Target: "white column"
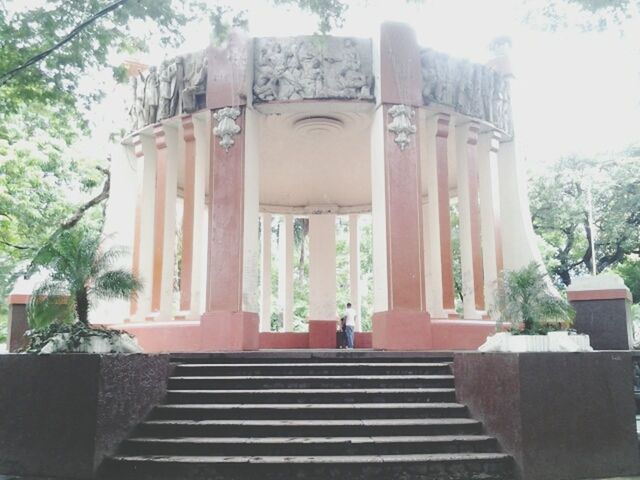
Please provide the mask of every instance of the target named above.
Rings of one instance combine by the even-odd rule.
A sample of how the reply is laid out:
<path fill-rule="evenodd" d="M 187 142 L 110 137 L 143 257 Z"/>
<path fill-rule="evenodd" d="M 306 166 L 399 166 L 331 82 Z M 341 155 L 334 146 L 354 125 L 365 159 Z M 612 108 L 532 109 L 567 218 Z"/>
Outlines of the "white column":
<path fill-rule="evenodd" d="M 384 148 L 384 111 L 380 105 L 375 112 L 371 128 L 371 154 L 372 210 L 373 266 L 374 312 L 388 311 L 388 285 L 387 262 L 387 235 L 385 169 Z"/>
<path fill-rule="evenodd" d="M 140 321 L 146 320 L 151 312 L 153 269 L 154 229 L 155 195 L 156 169 L 156 151 L 155 138 L 150 136 L 141 136 L 141 141 L 144 159 L 144 164 L 141 170 L 142 178 L 140 237 L 140 265 L 139 274 L 144 284 L 143 289 L 139 296 L 138 307 L 135 320 Z"/>
<path fill-rule="evenodd" d="M 167 146 L 166 179 L 164 223 L 163 260 L 162 266 L 161 297 L 159 315 L 158 320 L 166 321 L 173 319 L 174 288 L 176 242 L 176 213 L 177 191 L 177 179 L 178 163 L 184 156 L 184 143 L 177 129 L 164 126 Z"/>
<path fill-rule="evenodd" d="M 207 168 L 209 157 L 209 138 L 210 130 L 206 121 L 194 119 L 195 152 L 194 210 L 193 257 L 191 292 L 191 308 L 188 319 L 199 319 L 204 309 L 204 305 L 202 293 L 204 290 L 202 278 L 206 278 L 206 262 L 207 228 L 206 224 L 207 216 L 205 210 L 206 203 L 205 190 L 208 177 Z"/>
<path fill-rule="evenodd" d="M 502 245 L 500 218 L 499 187 L 498 176 L 498 157 L 500 134 L 492 130 L 481 135 L 479 139 L 479 158 L 478 162 L 479 174 L 480 216 L 481 216 L 482 246 L 485 294 L 485 298 L 488 306 L 493 305 L 497 285 L 498 275 L 503 268 Z"/>
<path fill-rule="evenodd" d="M 527 190 L 527 181 L 524 169 L 516 154 L 515 140 L 500 143 L 499 158 L 498 162 L 501 217 L 502 222 L 504 267 L 507 271 L 521 268 L 534 261 L 544 266 L 536 241 L 536 237 L 532 225 Z"/>
<path fill-rule="evenodd" d="M 293 264 L 294 242 L 294 220 L 292 215 L 285 215 L 283 225 L 284 229 L 281 233 L 282 249 L 283 255 L 282 268 L 279 272 L 283 279 L 283 322 L 284 330 L 288 332 L 293 331 L 293 302 L 294 298 L 293 291 Z"/>
<path fill-rule="evenodd" d="M 456 139 L 457 175 L 458 197 L 459 229 L 463 301 L 464 319 L 478 319 L 482 317 L 476 309 L 475 294 L 473 235 L 472 221 L 474 221 L 471 209 L 472 187 L 470 183 L 469 164 L 469 148 L 470 124 L 464 124 L 456 127 L 455 135 Z"/>
<path fill-rule="evenodd" d="M 271 298 L 272 294 L 271 277 L 271 240 L 271 231 L 272 215 L 268 213 L 262 213 L 262 271 L 261 292 L 260 331 L 267 332 L 271 330 Z"/>
<path fill-rule="evenodd" d="M 247 108 L 245 122 L 245 158 L 244 181 L 244 219 L 243 242 L 243 278 L 242 282 L 243 298 L 243 311 L 259 313 L 258 280 L 260 260 L 259 255 L 259 178 L 258 115 L 254 110 Z"/>
<path fill-rule="evenodd" d="M 350 274 L 350 295 L 352 306 L 357 311 L 356 326 L 356 331 L 362 331 L 361 325 L 360 274 L 360 238 L 358 224 L 359 217 L 356 213 L 349 216 L 349 242 L 350 258 L 349 262 Z"/>
<path fill-rule="evenodd" d="M 441 260 L 440 227 L 440 209 L 438 193 L 438 171 L 436 147 L 436 137 L 438 126 L 438 115 L 424 119 L 424 127 L 420 128 L 421 162 L 424 174 L 428 199 L 427 203 L 423 207 L 424 255 L 427 267 L 425 271 L 427 289 L 426 294 L 429 313 L 436 318 L 446 318 L 443 305 L 442 265 Z M 423 115 L 419 115 L 420 121 Z"/>
<path fill-rule="evenodd" d="M 335 320 L 337 316 L 336 306 L 336 238 L 335 215 L 331 214 L 310 215 L 309 227 L 309 320 Z"/>

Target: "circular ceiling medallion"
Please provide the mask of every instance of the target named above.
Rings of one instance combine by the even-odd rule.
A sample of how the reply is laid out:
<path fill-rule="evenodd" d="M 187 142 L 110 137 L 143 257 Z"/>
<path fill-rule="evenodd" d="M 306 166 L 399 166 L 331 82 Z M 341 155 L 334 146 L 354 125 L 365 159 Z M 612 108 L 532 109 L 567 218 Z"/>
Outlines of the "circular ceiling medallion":
<path fill-rule="evenodd" d="M 334 116 L 320 115 L 298 117 L 294 120 L 293 125 L 294 131 L 298 134 L 306 136 L 325 136 L 340 133 L 344 128 L 344 122 L 340 119 Z"/>

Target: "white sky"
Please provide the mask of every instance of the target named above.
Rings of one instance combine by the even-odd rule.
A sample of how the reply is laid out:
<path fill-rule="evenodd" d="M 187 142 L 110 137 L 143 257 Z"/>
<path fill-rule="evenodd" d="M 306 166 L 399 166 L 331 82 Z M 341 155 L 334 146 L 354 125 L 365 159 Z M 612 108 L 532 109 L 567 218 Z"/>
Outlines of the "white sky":
<path fill-rule="evenodd" d="M 516 76 L 514 84 L 515 127 L 517 132 L 520 154 L 526 156 L 529 166 L 543 165 L 560 156 L 572 154 L 594 155 L 603 151 L 620 150 L 640 139 L 640 16 L 636 13 L 625 25 L 625 35 L 620 35 L 620 29 L 612 28 L 604 32 L 581 32 L 577 27 L 548 32 L 522 21 L 526 8 L 535 7 L 541 0 L 506 0 L 429 0 L 413 3 L 402 0 L 354 0 L 347 12 L 344 26 L 331 34 L 373 37 L 382 21 L 389 20 L 405 22 L 415 28 L 420 45 L 479 62 L 485 62 L 489 56 L 487 46 L 495 36 L 509 35 L 513 41 L 512 60 Z M 264 0 L 236 0 L 233 7 L 248 9 L 250 36 L 282 36 L 312 34 L 317 30 L 317 18 L 292 7 L 274 7 Z M 157 45 L 150 45 L 150 53 L 139 57 L 144 63 L 157 64 L 166 56 L 206 48 L 210 34 L 208 23 L 204 20 L 184 29 L 185 43 L 176 51 L 163 50 Z M 122 121 L 123 91 L 115 92 L 94 112 L 97 138 L 91 143 L 95 152 L 95 140 L 102 141 L 113 126 Z M 97 78 L 91 77 L 86 82 L 95 82 Z"/>

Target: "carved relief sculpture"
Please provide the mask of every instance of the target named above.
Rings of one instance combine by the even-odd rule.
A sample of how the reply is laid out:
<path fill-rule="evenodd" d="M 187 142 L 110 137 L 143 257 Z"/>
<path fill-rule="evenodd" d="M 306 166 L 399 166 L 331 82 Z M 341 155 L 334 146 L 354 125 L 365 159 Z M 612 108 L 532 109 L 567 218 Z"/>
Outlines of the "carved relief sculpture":
<path fill-rule="evenodd" d="M 332 37 L 323 38 L 307 37 L 299 37 L 290 39 L 268 38 L 255 40 L 253 93 L 256 101 L 292 100 L 322 98 L 371 99 L 372 83 L 371 54 L 370 42 L 347 38 L 343 39 Z"/>
<path fill-rule="evenodd" d="M 214 135 L 220 139 L 219 144 L 223 147 L 226 153 L 235 143 L 235 136 L 240 133 L 241 127 L 236 124 L 235 121 L 241 113 L 238 107 L 226 107 L 214 113 L 213 117 L 217 123 L 213 130 Z"/>
<path fill-rule="evenodd" d="M 487 121 L 504 131 L 512 134 L 511 106 L 510 101 L 509 83 L 508 79 L 488 66 L 477 64 L 473 64 L 465 60 L 459 60 L 431 49 L 426 49 L 421 52 L 421 62 L 423 82 L 423 99 L 427 105 L 433 103 L 452 107 L 459 113 Z"/>
<path fill-rule="evenodd" d="M 396 135 L 394 141 L 402 151 L 409 145 L 411 140 L 410 135 L 414 135 L 416 132 L 416 126 L 411 123 L 416 113 L 411 108 L 405 105 L 394 105 L 393 107 L 389 108 L 388 113 L 392 120 L 387 127 L 388 130 Z"/>
<path fill-rule="evenodd" d="M 208 63 L 208 59 L 205 51 L 186 56 L 184 62 L 184 76 L 183 89 L 181 95 L 182 104 L 181 109 L 181 113 L 191 113 L 204 107 L 206 103 L 204 98 L 206 93 Z"/>
<path fill-rule="evenodd" d="M 148 125 L 154 123 L 156 123 L 159 103 L 159 87 L 156 67 L 151 66 L 145 82 L 144 101 L 144 125 Z"/>

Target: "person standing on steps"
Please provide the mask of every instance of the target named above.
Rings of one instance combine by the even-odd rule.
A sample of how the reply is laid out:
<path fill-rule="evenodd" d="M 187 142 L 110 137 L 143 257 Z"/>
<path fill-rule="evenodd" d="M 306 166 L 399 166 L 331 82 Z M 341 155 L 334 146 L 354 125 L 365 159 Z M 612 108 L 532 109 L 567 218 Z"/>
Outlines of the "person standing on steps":
<path fill-rule="evenodd" d="M 354 331 L 355 327 L 356 311 L 352 307 L 351 303 L 347 303 L 346 307 L 345 316 L 345 334 L 346 348 L 354 349 Z"/>

